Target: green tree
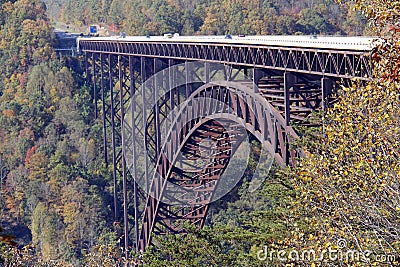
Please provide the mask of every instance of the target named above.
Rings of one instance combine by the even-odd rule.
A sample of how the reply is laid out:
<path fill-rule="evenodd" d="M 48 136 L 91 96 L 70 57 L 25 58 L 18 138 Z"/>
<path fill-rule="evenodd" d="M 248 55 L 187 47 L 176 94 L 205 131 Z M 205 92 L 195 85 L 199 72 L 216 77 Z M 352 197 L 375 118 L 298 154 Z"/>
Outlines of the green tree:
<path fill-rule="evenodd" d="M 57 226 L 61 225 L 60 220 L 58 216 L 52 212 L 50 212 L 43 202 L 39 202 L 36 207 L 32 215 L 32 223 L 31 227 L 32 235 L 32 242 L 36 248 L 36 252 L 40 253 L 45 262 L 48 262 L 52 260 L 56 260 L 59 256 L 59 249 L 62 243 L 62 240 L 60 240 L 60 230 Z"/>
<path fill-rule="evenodd" d="M 318 12 L 314 9 L 308 8 L 307 9 L 303 9 L 300 13 L 300 18 L 297 23 L 298 23 L 300 27 L 300 31 L 305 34 L 314 34 L 329 33 L 333 33 L 334 29 L 332 25 Z"/>
<path fill-rule="evenodd" d="M 160 24 L 160 34 L 167 33 L 182 33 L 182 22 L 183 12 L 177 6 L 170 4 L 164 0 L 158 0 L 153 3 L 152 9 L 154 12 L 154 16 L 153 21 Z"/>

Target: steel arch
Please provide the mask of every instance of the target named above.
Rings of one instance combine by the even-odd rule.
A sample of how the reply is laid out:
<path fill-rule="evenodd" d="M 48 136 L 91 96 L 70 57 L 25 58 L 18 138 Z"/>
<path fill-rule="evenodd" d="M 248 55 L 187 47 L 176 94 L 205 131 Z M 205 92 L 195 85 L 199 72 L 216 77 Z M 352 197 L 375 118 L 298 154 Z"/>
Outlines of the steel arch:
<path fill-rule="evenodd" d="M 280 165 L 293 164 L 295 158 L 300 153 L 289 149 L 289 141 L 298 137 L 291 127 L 286 125 L 285 119 L 273 106 L 260 95 L 247 86 L 238 82 L 220 81 L 203 85 L 192 93 L 180 110 L 170 129 L 157 160 L 153 178 L 151 182 L 150 191 L 146 203 L 139 239 L 139 250 L 144 251 L 151 242 L 151 235 L 155 229 L 166 232 L 178 233 L 182 231 L 182 222 L 185 221 L 202 228 L 207 213 L 208 207 L 220 177 L 224 172 L 231 156 L 235 151 L 233 144 L 240 141 L 241 137 L 233 138 L 226 133 L 225 129 L 218 124 L 219 119 L 241 125 L 261 142 Z M 214 158 L 210 165 L 189 177 L 180 169 L 175 166 L 178 154 L 183 150 L 190 148 L 190 138 L 201 138 L 201 133 L 204 128 L 211 130 L 213 137 L 219 140 L 218 146 L 224 148 L 218 152 L 220 156 Z M 180 181 L 182 187 L 199 186 L 204 189 L 189 205 L 175 208 L 162 203 L 168 189 L 168 181 L 173 179 Z M 206 100 L 222 100 L 232 112 L 228 112 L 226 107 L 222 108 L 212 104 L 213 101 Z M 196 105 L 189 105 L 193 99 L 200 99 Z"/>

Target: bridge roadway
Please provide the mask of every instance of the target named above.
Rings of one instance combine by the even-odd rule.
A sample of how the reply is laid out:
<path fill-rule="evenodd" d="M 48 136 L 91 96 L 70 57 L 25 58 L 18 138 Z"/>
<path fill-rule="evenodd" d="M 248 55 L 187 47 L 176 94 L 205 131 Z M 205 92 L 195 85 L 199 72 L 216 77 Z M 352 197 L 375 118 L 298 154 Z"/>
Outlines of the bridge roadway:
<path fill-rule="evenodd" d="M 280 166 L 293 164 L 301 152 L 292 150 L 288 144 L 297 136 L 291 125 L 296 124 L 312 126 L 319 123 L 310 121 L 312 111 L 325 109 L 331 103 L 332 95 L 341 83 L 350 83 L 354 77 L 364 81 L 372 77 L 371 53 L 374 38 L 354 37 L 267 36 L 231 37 L 218 36 L 144 37 L 104 37 L 78 38 L 78 50 L 85 55 L 86 76 L 92 88 L 95 112 L 95 116 L 103 122 L 103 146 L 106 165 L 112 165 L 114 186 L 114 217 L 116 228 L 121 230 L 126 248 L 133 247 L 138 251 L 144 251 L 151 243 L 153 235 L 184 232 L 183 225 L 187 222 L 199 228 L 203 227 L 210 204 L 214 201 L 217 187 L 223 175 L 243 138 L 237 127 L 244 127 L 246 132 L 255 137 Z M 216 147 L 204 158 L 199 143 L 211 141 Z M 200 157 L 208 163 L 201 168 L 185 168 L 184 164 L 191 166 Z M 186 155 L 183 165 L 180 155 Z"/>

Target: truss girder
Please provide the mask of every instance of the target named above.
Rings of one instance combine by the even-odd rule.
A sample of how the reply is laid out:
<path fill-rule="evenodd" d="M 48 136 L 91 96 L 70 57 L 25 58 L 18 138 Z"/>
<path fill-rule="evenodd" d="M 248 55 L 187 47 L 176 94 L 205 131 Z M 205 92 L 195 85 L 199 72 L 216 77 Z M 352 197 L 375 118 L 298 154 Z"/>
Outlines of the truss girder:
<path fill-rule="evenodd" d="M 355 51 L 314 49 L 304 48 L 251 45 L 227 44 L 191 43 L 136 42 L 130 41 L 99 41 L 87 39 L 89 40 L 80 40 L 80 50 L 84 52 L 99 53 L 107 53 L 117 55 L 142 56 L 156 58 L 187 60 L 198 60 L 226 64 L 232 64 L 251 67 L 264 68 L 325 76 L 329 77 L 370 79 L 373 75 L 370 52 L 366 51 Z"/>

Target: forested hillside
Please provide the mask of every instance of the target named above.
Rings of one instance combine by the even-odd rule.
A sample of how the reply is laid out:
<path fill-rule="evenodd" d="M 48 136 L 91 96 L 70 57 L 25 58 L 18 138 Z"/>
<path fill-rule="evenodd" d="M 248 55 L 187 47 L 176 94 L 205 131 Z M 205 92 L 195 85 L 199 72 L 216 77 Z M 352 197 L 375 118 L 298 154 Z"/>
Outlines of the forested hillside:
<path fill-rule="evenodd" d="M 245 34 L 250 35 L 259 34 L 311 34 L 340 35 L 360 35 L 364 34 L 365 20 L 361 15 L 353 9 L 352 5 L 345 7 L 341 7 L 333 0 L 202 0 L 157 0 L 153 1 L 139 0 L 104 0 L 100 1 L 94 0 L 87 1 L 79 0 L 46 0 L 51 20 L 56 21 L 61 21 L 74 26 L 87 26 L 91 24 L 99 24 L 108 28 L 111 35 L 123 31 L 130 35 L 158 35 L 170 32 L 186 35 L 199 34 Z"/>
<path fill-rule="evenodd" d="M 73 71 L 64 60 L 57 58 L 51 46 L 53 38 L 51 25 L 48 21 L 44 4 L 38 0 L 20 0 L 11 2 L 1 0 L 0 5 L 0 98 L 0 172 L 1 176 L 0 219 L 1 225 L 7 233 L 14 235 L 19 246 L 31 245 L 32 254 L 47 261 L 66 258 L 71 262 L 76 261 L 84 251 L 96 243 L 103 229 L 111 229 L 106 216 L 109 209 L 107 179 L 99 151 L 98 139 L 100 128 L 92 119 L 90 97 L 83 85 L 78 64 Z"/>

